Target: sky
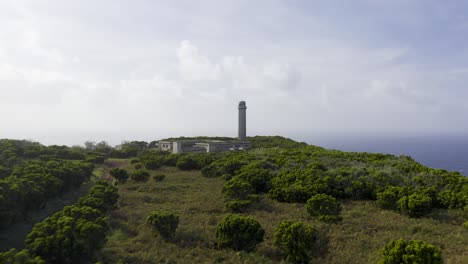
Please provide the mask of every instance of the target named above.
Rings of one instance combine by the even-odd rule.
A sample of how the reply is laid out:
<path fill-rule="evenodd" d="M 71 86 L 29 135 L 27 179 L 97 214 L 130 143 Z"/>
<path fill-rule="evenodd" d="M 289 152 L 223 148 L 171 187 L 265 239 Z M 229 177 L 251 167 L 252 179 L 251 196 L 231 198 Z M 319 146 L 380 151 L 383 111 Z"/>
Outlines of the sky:
<path fill-rule="evenodd" d="M 297 139 L 360 136 L 384 136 L 389 137 L 466 134 L 468 130 L 468 86 L 468 2 L 428 0 L 283 1 L 267 0 L 198 1 L 44 0 L 0 0 L 0 138 L 29 139 L 48 144 L 80 144 L 88 140 L 117 144 L 124 140 L 143 140 L 150 141 L 173 136 L 237 136 L 237 103 L 244 99 L 247 103 L 247 135 L 280 135 Z"/>

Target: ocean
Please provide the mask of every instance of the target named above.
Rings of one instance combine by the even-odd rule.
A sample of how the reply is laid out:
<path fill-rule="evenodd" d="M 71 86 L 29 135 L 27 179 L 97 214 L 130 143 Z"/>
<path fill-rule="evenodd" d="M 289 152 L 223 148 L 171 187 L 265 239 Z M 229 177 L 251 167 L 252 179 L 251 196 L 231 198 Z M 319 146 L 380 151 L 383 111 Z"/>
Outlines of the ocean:
<path fill-rule="evenodd" d="M 348 151 L 382 153 L 398 155 L 405 155 L 410 156 L 420 163 L 433 168 L 445 169 L 451 171 L 458 171 L 468 177 L 468 137 L 454 136 L 431 136 L 429 137 L 403 137 L 369 138 L 360 137 L 356 138 L 334 137 L 306 140 L 307 143 L 324 147 L 328 149 L 334 149 Z"/>

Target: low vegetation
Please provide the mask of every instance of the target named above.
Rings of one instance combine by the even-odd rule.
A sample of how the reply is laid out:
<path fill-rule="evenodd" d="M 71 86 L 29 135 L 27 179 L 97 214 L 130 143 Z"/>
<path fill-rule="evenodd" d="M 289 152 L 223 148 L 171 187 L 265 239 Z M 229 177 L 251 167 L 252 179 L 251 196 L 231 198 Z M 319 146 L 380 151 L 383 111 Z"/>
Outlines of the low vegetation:
<path fill-rule="evenodd" d="M 251 217 L 247 217 L 239 215 L 227 215 L 217 226 L 216 231 L 216 235 L 218 243 L 218 248 L 227 248 L 237 250 L 254 251 L 257 244 L 263 241 L 265 232 L 258 221 Z"/>
<path fill-rule="evenodd" d="M 35 225 L 32 231 L 27 237 L 25 241 L 25 250 L 17 251 L 15 248 L 5 253 L 0 253 L 0 263 L 17 263 L 20 261 L 23 263 L 71 263 L 86 262 L 92 260 L 95 251 L 102 247 L 105 240 L 105 235 L 108 228 L 108 219 L 105 213 L 114 206 L 118 198 L 117 189 L 114 187 L 104 182 L 97 182 L 88 195 L 81 198 L 77 205 L 67 206 L 61 211 L 47 218 L 43 221 Z"/>
<path fill-rule="evenodd" d="M 441 250 L 433 245 L 419 240 L 414 240 L 406 241 L 402 239 L 390 241 L 383 249 L 381 258 L 378 263 L 381 264 L 397 264 L 404 263 L 402 264 L 424 263 L 439 264 L 443 263 L 441 255 Z"/>
<path fill-rule="evenodd" d="M 295 222 L 288 220 L 280 222 L 276 228 L 274 235 L 274 243 L 282 252 L 288 262 L 301 264 L 302 263 L 309 263 L 312 257 L 313 253 L 318 251 L 317 243 L 318 239 L 318 231 L 311 225 L 305 224 L 301 222 Z"/>
<path fill-rule="evenodd" d="M 319 220 L 326 222 L 336 222 L 342 219 L 339 215 L 341 211 L 341 206 L 337 200 L 332 196 L 325 194 L 317 194 L 308 199 L 306 205 L 306 209 L 309 214 L 313 217 L 318 217 Z"/>
<path fill-rule="evenodd" d="M 0 139 L 0 229 L 4 229 L 16 223 L 23 221 L 28 218 L 29 213 L 36 211 L 45 206 L 48 201 L 80 187 L 86 181 L 90 179 L 93 169 L 95 165 L 103 162 L 104 156 L 99 152 L 78 147 L 54 146 L 47 147 L 35 142 L 14 140 Z"/>
<path fill-rule="evenodd" d="M 129 177 L 128 173 L 126 170 L 119 168 L 115 168 L 109 171 L 110 174 L 116 181 L 121 183 L 125 183 Z"/>
<path fill-rule="evenodd" d="M 433 169 L 423 166 L 409 157 L 366 153 L 353 153 L 329 150 L 279 137 L 252 137 L 252 150 L 240 152 L 193 154 L 172 154 L 149 148 L 152 143 L 136 142 L 128 143 L 119 151 L 101 146 L 96 155 L 96 146 L 88 150 L 83 150 L 84 160 L 72 160 L 86 163 L 91 159 L 108 158 L 103 164 L 101 177 L 110 183 L 97 183 L 87 196 L 82 197 L 72 208 L 67 208 L 38 224 L 27 238 L 25 249 L 11 250 L 0 255 L 4 263 L 13 263 L 23 258 L 32 263 L 74 263 L 78 262 L 127 263 L 328 263 L 467 263 L 466 246 L 468 242 L 468 232 L 464 226 L 468 220 L 468 179 L 459 173 Z M 58 222 L 68 225 L 65 231 L 56 226 Z M 71 244 L 61 244 L 68 237 L 73 237 Z M 40 241 L 49 236 L 52 244 Z M 78 255 L 75 250 L 80 250 L 84 254 Z"/>
<path fill-rule="evenodd" d="M 145 182 L 149 180 L 150 174 L 148 171 L 139 169 L 141 170 L 136 170 L 130 174 L 131 181 L 132 180 L 138 182 Z"/>
<path fill-rule="evenodd" d="M 174 236 L 179 223 L 179 217 L 173 214 L 162 212 L 157 211 L 153 211 L 148 215 L 146 219 L 146 223 L 151 226 L 151 228 L 158 232 L 160 235 L 166 239 L 172 238 Z"/>

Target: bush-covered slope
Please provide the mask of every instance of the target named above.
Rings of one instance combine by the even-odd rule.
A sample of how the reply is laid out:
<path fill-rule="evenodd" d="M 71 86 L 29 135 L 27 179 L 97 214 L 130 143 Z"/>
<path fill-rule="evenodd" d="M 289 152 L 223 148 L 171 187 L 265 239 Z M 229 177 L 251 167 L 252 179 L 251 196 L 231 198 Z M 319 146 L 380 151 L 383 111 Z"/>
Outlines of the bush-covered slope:
<path fill-rule="evenodd" d="M 465 254 L 468 234 L 463 227 L 463 211 L 468 202 L 468 179 L 456 172 L 432 169 L 419 164 L 409 157 L 366 153 L 354 153 L 323 149 L 279 137 L 252 137 L 253 148 L 249 151 L 212 154 L 171 154 L 154 150 L 145 152 L 124 167 L 131 172 L 137 164 L 141 163 L 155 174 L 163 174 L 167 177 L 161 182 L 150 180 L 143 184 L 135 181 L 119 184 L 120 206 L 113 214 L 109 239 L 102 249 L 100 259 L 110 262 L 121 261 L 125 263 L 195 262 L 206 263 L 274 263 L 286 260 L 286 252 L 275 244 L 273 239 L 276 228 L 283 221 L 287 220 L 309 224 L 316 230 L 314 246 L 310 257 L 312 262 L 329 263 L 376 263 L 381 257 L 383 247 L 392 240 L 423 240 L 442 250 L 442 259 L 448 263 L 463 263 L 468 260 Z M 255 251 L 237 253 L 219 246 L 216 236 L 216 227 L 224 217 L 234 213 L 253 217 L 265 231 L 264 241 L 257 245 Z M 146 216 L 155 209 L 177 215 L 181 221 L 173 238 L 168 241 L 160 237 L 154 237 L 145 223 Z M 191 166 L 176 166 L 182 162 Z"/>
<path fill-rule="evenodd" d="M 14 223 L 22 220 L 28 217 L 28 213 L 43 207 L 46 202 L 52 198 L 63 194 L 72 189 L 78 188 L 84 181 L 88 180 L 92 173 L 95 163 L 104 161 L 104 155 L 94 151 L 88 151 L 83 148 L 76 147 L 56 146 L 51 146 L 47 147 L 35 142 L 3 139 L 0 142 L 0 228 L 5 228 Z"/>
<path fill-rule="evenodd" d="M 344 152 L 312 146 L 285 138 L 256 136 L 250 138 L 253 147 L 249 151 L 199 154 L 172 154 L 154 149 L 141 148 L 134 152 L 125 152 L 124 156 L 137 155 L 128 159 L 110 159 L 104 163 L 102 176 L 115 186 L 105 185 L 95 188 L 75 206 L 51 217 L 36 226 L 26 241 L 26 251 L 11 251 L 0 255 L 8 264 L 25 257 L 37 262 L 102 263 L 274 263 L 290 261 L 296 263 L 370 263 L 422 259 L 432 258 L 449 263 L 467 263 L 466 246 L 468 242 L 468 232 L 462 224 L 468 219 L 468 179 L 458 173 L 428 168 L 405 156 Z M 28 165 L 38 161 L 18 160 L 19 167 L 11 168 L 10 174 L 27 170 Z M 54 159 L 45 161 L 66 164 L 79 160 Z M 77 239 L 71 248 L 65 238 L 69 235 Z M 243 238 L 251 234 L 256 234 L 250 244 Z M 120 197 L 116 207 L 112 209 L 117 197 L 117 188 Z M 109 210 L 110 214 L 108 225 L 104 213 Z M 225 219 L 238 219 L 226 226 Z M 110 149 L 104 157 L 113 155 Z M 39 177 L 34 180 L 40 182 L 44 177 Z M 75 249 L 85 252 L 79 255 Z M 407 249 L 400 245 L 411 245 Z M 169 225 L 169 233 L 164 232 Z"/>

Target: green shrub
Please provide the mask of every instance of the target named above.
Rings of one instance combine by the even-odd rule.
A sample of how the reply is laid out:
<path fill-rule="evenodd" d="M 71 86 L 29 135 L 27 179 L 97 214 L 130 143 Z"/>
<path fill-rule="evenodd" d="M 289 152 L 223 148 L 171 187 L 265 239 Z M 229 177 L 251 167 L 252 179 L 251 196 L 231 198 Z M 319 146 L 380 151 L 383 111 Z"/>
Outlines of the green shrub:
<path fill-rule="evenodd" d="M 332 196 L 324 194 L 318 194 L 313 196 L 307 201 L 306 205 L 306 209 L 309 214 L 313 217 L 318 217 L 320 221 L 329 222 L 333 222 L 341 220 L 341 218 L 339 215 L 341 211 L 341 206 L 339 202 Z"/>
<path fill-rule="evenodd" d="M 181 156 L 176 163 L 176 167 L 182 170 L 191 170 L 199 168 L 197 162 L 190 157 L 188 156 Z"/>
<path fill-rule="evenodd" d="M 281 202 L 298 203 L 304 203 L 314 195 L 323 193 L 326 194 L 330 194 L 334 191 L 330 187 L 330 178 L 320 178 L 320 175 L 324 173 L 320 171 L 306 171 L 299 169 L 282 169 L 271 180 L 271 188 L 269 192 L 270 197 Z"/>
<path fill-rule="evenodd" d="M 129 176 L 128 177 L 128 172 L 126 170 L 119 168 L 115 168 L 109 171 L 110 175 L 119 182 L 126 182 Z"/>
<path fill-rule="evenodd" d="M 249 198 L 249 197 L 254 191 L 251 184 L 244 180 L 237 177 L 234 177 L 225 183 L 222 190 L 223 195 L 228 198 L 231 199 L 245 200 Z"/>
<path fill-rule="evenodd" d="M 154 170 L 158 169 L 161 165 L 159 160 L 155 158 L 149 158 L 151 159 L 146 159 L 142 161 L 142 163 L 145 167 L 146 169 L 150 170 Z"/>
<path fill-rule="evenodd" d="M 468 221 L 465 221 L 463 225 L 466 230 L 468 230 Z"/>
<path fill-rule="evenodd" d="M 225 183 L 222 190 L 223 195 L 225 196 L 227 200 L 225 204 L 227 208 L 235 212 L 240 212 L 245 211 L 245 209 L 249 207 L 254 202 L 260 201 L 258 195 L 253 194 L 254 190 L 251 185 L 251 184 L 240 178 L 236 176 Z"/>
<path fill-rule="evenodd" d="M 264 238 L 265 231 L 261 226 L 259 222 L 251 217 L 246 217 L 239 215 L 227 215 L 217 226 L 216 235 L 218 242 L 219 248 L 228 248 L 238 250 L 253 251 L 258 243 L 262 242 Z"/>
<path fill-rule="evenodd" d="M 270 173 L 268 169 L 261 169 L 257 168 L 243 169 L 248 166 L 241 168 L 242 172 L 236 174 L 236 178 L 237 177 L 244 180 L 252 185 L 253 189 L 258 193 L 263 192 L 268 192 L 268 191 L 270 187 Z"/>
<path fill-rule="evenodd" d="M 142 182 L 144 182 L 148 180 L 150 176 L 149 172 L 144 170 L 137 170 L 133 172 L 132 172 L 130 176 L 133 181 Z"/>
<path fill-rule="evenodd" d="M 138 163 L 134 165 L 134 168 L 138 170 L 142 168 L 142 164 L 140 163 Z"/>
<path fill-rule="evenodd" d="M 163 174 L 156 174 L 158 175 L 153 175 L 153 177 L 152 177 L 155 181 L 160 182 L 164 180 L 166 176 Z"/>
<path fill-rule="evenodd" d="M 158 231 L 161 236 L 166 239 L 173 237 L 178 226 L 179 221 L 179 217 L 173 214 L 157 211 L 153 211 L 148 215 L 146 219 L 146 223 L 150 225 L 152 229 Z"/>
<path fill-rule="evenodd" d="M 239 153 L 230 153 L 229 158 L 217 160 L 202 168 L 201 172 L 203 176 L 212 178 L 222 176 L 220 175 L 228 174 L 232 175 L 244 165 L 248 164 L 247 159 L 246 161 L 247 156 L 243 153 L 237 154 Z"/>
<path fill-rule="evenodd" d="M 312 225 L 307 225 L 300 222 L 295 222 L 288 220 L 283 221 L 276 227 L 274 235 L 274 244 L 280 249 L 282 253 L 286 255 L 286 261 L 293 263 L 309 263 L 315 247 L 317 239 L 318 233 L 316 229 L 314 229 Z"/>
<path fill-rule="evenodd" d="M 397 210 L 398 208 L 398 200 L 401 198 L 402 194 L 402 187 L 388 186 L 384 191 L 377 193 L 377 203 L 382 209 L 391 210 Z"/>
<path fill-rule="evenodd" d="M 9 264 L 46 264 L 46 263 L 43 259 L 38 256 L 34 257 L 32 257 L 28 251 L 29 250 L 22 250 L 18 252 L 16 249 L 11 249 L 8 251 L 0 253 L 0 263 Z"/>
<path fill-rule="evenodd" d="M 226 202 L 225 204 L 227 208 L 235 212 L 242 212 L 246 210 L 252 203 L 252 201 L 250 200 L 242 200 L 234 199 L 236 200 L 231 200 Z"/>
<path fill-rule="evenodd" d="M 441 250 L 431 244 L 418 240 L 414 240 L 406 241 L 402 239 L 390 241 L 383 249 L 381 257 L 378 264 L 412 264 L 416 263 L 421 264 L 439 264 L 443 263 L 441 256 Z"/>
<path fill-rule="evenodd" d="M 412 217 L 420 217 L 427 214 L 431 212 L 432 200 L 429 196 L 419 193 L 414 193 L 410 195 L 402 197 L 398 202 L 398 208 L 402 214 L 406 214 Z"/>
<path fill-rule="evenodd" d="M 108 228 L 107 223 L 107 217 L 102 216 L 102 212 L 96 209 L 85 206 L 65 206 L 63 210 L 58 212 L 41 222 L 36 224 L 28 235 L 25 241 L 25 246 L 32 256 L 39 256 L 48 263 L 85 263 L 92 258 L 94 252 L 104 244 L 105 240 L 105 234 Z"/>

